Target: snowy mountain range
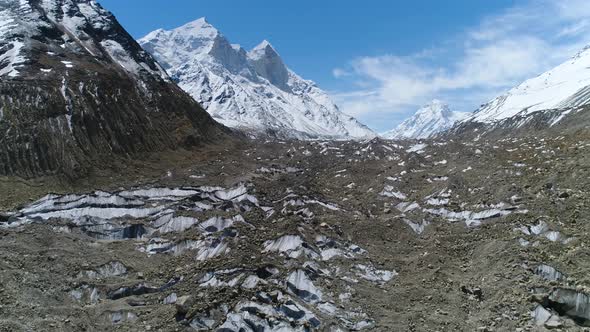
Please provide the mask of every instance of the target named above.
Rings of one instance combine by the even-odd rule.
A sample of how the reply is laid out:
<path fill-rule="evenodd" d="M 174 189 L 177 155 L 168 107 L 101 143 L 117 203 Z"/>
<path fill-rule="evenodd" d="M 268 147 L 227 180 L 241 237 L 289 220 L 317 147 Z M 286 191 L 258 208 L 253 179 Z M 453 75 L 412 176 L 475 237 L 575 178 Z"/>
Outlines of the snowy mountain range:
<path fill-rule="evenodd" d="M 483 105 L 479 109 L 472 113 L 451 112 L 448 106 L 438 101 L 434 101 L 421 109 L 412 117 L 406 120 L 395 129 L 382 134 L 382 137 L 391 139 L 412 138 L 426 138 L 448 130 L 450 135 L 464 135 L 468 133 L 479 135 L 497 130 L 507 133 L 511 130 L 531 128 L 538 129 L 550 127 L 558 123 L 568 116 L 578 115 L 581 106 L 590 104 L 590 46 L 583 49 L 570 59 L 554 68 L 536 77 L 529 79 L 500 96 Z"/>
<path fill-rule="evenodd" d="M 567 61 L 552 69 L 536 77 L 526 81 L 484 105 L 464 121 L 471 122 L 492 123 L 510 118 L 517 115 L 520 117 L 527 116 L 539 111 L 559 109 L 566 110 L 590 103 L 590 45 Z"/>
<path fill-rule="evenodd" d="M 434 100 L 420 109 L 410 118 L 406 120 L 394 129 L 380 135 L 387 139 L 424 139 L 450 128 L 458 121 L 465 119 L 468 115 L 467 113 L 451 111 L 448 105 L 438 100 Z"/>
<path fill-rule="evenodd" d="M 187 94 L 175 84 L 149 53 L 145 52 L 117 21 L 114 16 L 93 0 L 0 0 L 0 132 L 4 133 L 0 138 L 0 174 L 28 176 L 59 172 L 73 176 L 80 175 L 91 163 L 112 160 L 114 156 L 129 157 L 136 154 L 192 146 L 208 140 L 214 140 L 228 130 L 217 123 Z"/>
<path fill-rule="evenodd" d="M 252 132 L 262 132 L 284 137 L 309 138 L 321 137 L 340 138 L 350 138 L 373 137 L 375 133 L 352 117 L 340 112 L 329 96 L 312 81 L 304 80 L 287 67 L 275 49 L 268 41 L 264 41 L 248 52 L 238 45 L 232 44 L 214 27 L 202 18 L 172 30 L 155 30 L 139 40 L 140 45 L 154 56 L 174 80 L 197 101 L 218 121 L 228 126 Z"/>

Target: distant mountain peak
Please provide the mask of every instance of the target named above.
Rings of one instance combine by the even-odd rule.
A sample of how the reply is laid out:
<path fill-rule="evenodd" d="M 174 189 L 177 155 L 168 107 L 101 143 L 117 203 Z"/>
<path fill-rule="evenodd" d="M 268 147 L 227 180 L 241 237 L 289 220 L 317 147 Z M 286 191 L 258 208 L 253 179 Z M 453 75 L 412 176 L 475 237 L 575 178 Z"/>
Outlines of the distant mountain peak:
<path fill-rule="evenodd" d="M 172 30 L 167 30 L 160 28 L 149 33 L 142 39 L 152 39 L 160 37 L 160 38 L 172 33 L 176 35 L 185 39 L 197 39 L 197 38 L 209 40 L 213 40 L 220 34 L 218 30 L 212 25 L 207 21 L 205 17 L 203 17 L 196 20 L 187 23 L 179 27 Z"/>
<path fill-rule="evenodd" d="M 418 110 L 416 114 L 437 113 L 447 113 L 451 112 L 449 105 L 442 101 L 438 99 L 433 99 L 432 101 L 426 104 L 421 108 Z"/>
<path fill-rule="evenodd" d="M 426 106 L 439 107 L 446 108 L 450 107 L 446 103 L 439 99 L 434 98 L 431 102 L 430 102 L 425 105 Z"/>
<path fill-rule="evenodd" d="M 466 113 L 451 111 L 449 105 L 435 98 L 434 100 L 420 108 L 413 116 L 406 120 L 396 128 L 388 132 L 382 134 L 383 137 L 391 139 L 420 139 L 427 138 L 435 134 L 450 128 L 457 122 L 467 117 Z"/>
<path fill-rule="evenodd" d="M 241 128 L 248 131 L 277 133 L 281 136 L 304 138 L 327 137 L 345 138 L 375 136 L 371 130 L 354 119 L 340 112 L 327 94 L 310 81 L 303 80 L 287 67 L 277 51 L 268 40 L 264 40 L 248 52 L 236 44 L 232 44 L 216 29 L 202 19 L 172 30 L 161 32 L 157 34 L 151 33 L 139 40 L 140 44 L 162 64 L 181 87 L 201 103 L 213 117 L 227 126 Z"/>
<path fill-rule="evenodd" d="M 197 24 L 210 24 L 207 19 L 206 17 L 202 17 L 194 21 L 193 22 Z"/>
<path fill-rule="evenodd" d="M 267 59 L 276 59 L 282 62 L 282 60 L 277 50 L 273 47 L 271 43 L 265 39 L 259 44 L 250 51 L 248 53 L 248 57 L 252 60 L 257 60 L 266 58 Z"/>
<path fill-rule="evenodd" d="M 285 91 L 289 91 L 290 87 L 288 86 L 289 76 L 289 70 L 276 50 L 266 39 L 247 54 L 249 63 L 255 70 L 257 74 L 271 82 L 274 85 Z"/>
<path fill-rule="evenodd" d="M 267 48 L 270 49 L 275 50 L 271 43 L 267 40 L 265 39 L 255 47 L 254 46 L 253 51 L 258 50 L 266 50 Z"/>
<path fill-rule="evenodd" d="M 199 32 L 203 30 L 208 30 L 218 32 L 218 30 L 209 23 L 205 17 L 201 17 L 201 18 L 195 20 L 187 23 L 183 25 L 176 29 L 174 30 L 192 30 L 196 32 Z"/>
<path fill-rule="evenodd" d="M 193 61 L 195 55 L 205 56 L 212 55 L 217 58 L 228 63 L 235 62 L 235 59 L 229 58 L 223 59 L 228 55 L 235 53 L 234 48 L 220 32 L 203 17 L 185 24 L 179 27 L 170 30 L 158 29 L 148 34 L 139 41 L 143 48 L 155 56 L 158 61 L 167 69 L 177 67 L 181 64 Z"/>

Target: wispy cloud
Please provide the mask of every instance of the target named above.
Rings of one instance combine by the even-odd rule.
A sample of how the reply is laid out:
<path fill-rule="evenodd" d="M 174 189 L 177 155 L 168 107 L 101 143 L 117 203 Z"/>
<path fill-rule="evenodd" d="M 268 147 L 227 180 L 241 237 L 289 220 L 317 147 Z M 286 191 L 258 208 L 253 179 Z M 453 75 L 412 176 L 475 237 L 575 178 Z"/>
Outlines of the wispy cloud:
<path fill-rule="evenodd" d="M 339 93 L 335 96 L 343 111 L 361 118 L 382 117 L 382 113 L 399 113 L 408 112 L 435 98 L 446 100 L 457 110 L 472 110 L 509 88 L 562 62 L 586 45 L 590 31 L 590 0 L 535 0 L 519 6 L 510 8 L 499 14 L 485 18 L 478 25 L 442 42 L 439 48 L 426 50 L 409 55 L 386 54 L 379 56 L 361 56 L 350 61 L 347 67 L 334 70 L 334 76 L 361 87 L 358 91 Z"/>
<path fill-rule="evenodd" d="M 337 78 L 341 78 L 349 76 L 353 75 L 352 74 L 350 71 L 347 71 L 341 68 L 334 68 L 332 72 L 333 76 Z"/>

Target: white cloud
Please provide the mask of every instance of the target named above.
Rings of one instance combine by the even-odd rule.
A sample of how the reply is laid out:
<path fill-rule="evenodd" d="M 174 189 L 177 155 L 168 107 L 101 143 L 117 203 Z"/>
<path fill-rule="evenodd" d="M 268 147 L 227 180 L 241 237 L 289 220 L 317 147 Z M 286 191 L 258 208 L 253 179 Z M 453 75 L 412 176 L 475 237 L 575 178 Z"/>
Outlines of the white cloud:
<path fill-rule="evenodd" d="M 583 21 L 576 22 L 570 25 L 568 25 L 561 29 L 561 30 L 558 34 L 559 37 L 574 37 L 586 32 L 590 29 L 590 20 L 581 20 Z"/>
<path fill-rule="evenodd" d="M 354 84 L 363 86 L 361 91 L 336 94 L 335 98 L 344 112 L 360 117 L 364 120 L 383 112 L 408 112 L 433 99 L 438 98 L 450 101 L 453 108 L 465 111 L 473 110 L 485 102 L 526 79 L 541 73 L 564 61 L 585 45 L 590 34 L 590 0 L 536 0 L 521 6 L 510 8 L 497 15 L 488 17 L 477 26 L 442 43 L 442 47 L 404 56 L 392 54 L 368 57 L 360 57 L 351 61 L 347 69 L 334 70 L 334 77 L 350 80 Z"/>
<path fill-rule="evenodd" d="M 339 68 L 334 68 L 336 69 L 333 69 L 332 73 L 335 78 L 341 78 L 345 77 L 353 75 L 352 74 L 352 73 L 343 69 Z"/>
<path fill-rule="evenodd" d="M 573 19 L 584 19 L 590 17 L 590 2 L 586 0 L 568 0 L 554 1 L 546 0 L 541 3 L 553 7 L 557 8 L 558 12 L 557 18 L 560 18 L 564 20 Z M 553 16 L 549 11 L 547 16 Z"/>

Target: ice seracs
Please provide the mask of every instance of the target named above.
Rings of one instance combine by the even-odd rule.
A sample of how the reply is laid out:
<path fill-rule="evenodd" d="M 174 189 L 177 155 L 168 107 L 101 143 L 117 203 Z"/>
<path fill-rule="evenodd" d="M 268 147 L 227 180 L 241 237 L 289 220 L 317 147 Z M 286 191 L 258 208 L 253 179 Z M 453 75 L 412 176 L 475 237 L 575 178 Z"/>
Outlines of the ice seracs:
<path fill-rule="evenodd" d="M 439 100 L 434 100 L 421 108 L 410 118 L 406 120 L 393 130 L 381 134 L 382 137 L 389 139 L 424 139 L 450 128 L 458 121 L 465 119 L 468 115 L 467 113 L 451 111 L 448 105 Z"/>
<path fill-rule="evenodd" d="M 218 121 L 228 126 L 254 133 L 265 133 L 280 137 L 311 138 L 325 137 L 336 138 L 351 138 L 374 137 L 374 133 L 352 117 L 341 112 L 326 93 L 313 82 L 301 78 L 286 66 L 276 49 L 266 40 L 248 52 L 238 45 L 232 44 L 214 27 L 206 19 L 202 18 L 172 30 L 156 30 L 140 39 L 139 43 L 159 61 L 178 84 L 205 108 Z"/>

